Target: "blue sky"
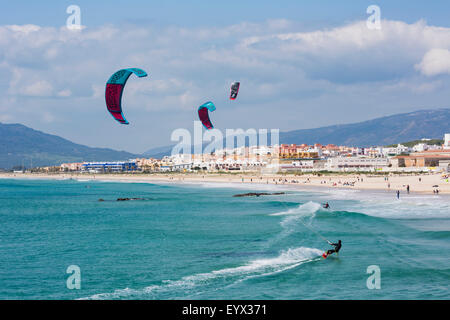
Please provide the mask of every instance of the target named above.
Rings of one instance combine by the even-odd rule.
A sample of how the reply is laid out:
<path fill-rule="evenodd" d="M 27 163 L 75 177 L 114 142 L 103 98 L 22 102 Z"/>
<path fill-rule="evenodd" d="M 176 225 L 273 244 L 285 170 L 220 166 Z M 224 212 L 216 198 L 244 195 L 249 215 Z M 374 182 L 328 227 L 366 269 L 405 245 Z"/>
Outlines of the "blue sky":
<path fill-rule="evenodd" d="M 270 1 L 260 0 L 239 0 L 217 1 L 195 0 L 186 1 L 176 0 L 155 1 L 151 0 L 93 0 L 63 1 L 59 0 L 47 1 L 16 0 L 3 3 L 0 18 L 3 24 L 35 24 L 43 26 L 59 26 L 65 23 L 65 9 L 72 4 L 79 5 L 83 10 L 83 23 L 89 26 L 97 26 L 109 23 L 115 23 L 132 22 L 136 23 L 149 22 L 159 24 L 172 24 L 182 26 L 224 26 L 238 23 L 242 21 L 262 22 L 268 19 L 285 19 L 311 23 L 329 24 L 342 23 L 366 18 L 365 9 L 370 5 L 375 4 L 381 7 L 384 18 L 412 23 L 420 19 L 425 19 L 431 24 L 443 26 L 449 26 L 450 2 L 443 0 L 428 1 L 392 0 L 383 1 L 351 0 L 338 1 L 334 0 L 306 1 L 298 0 Z"/>
<path fill-rule="evenodd" d="M 0 122 L 19 123 L 84 144 L 137 152 L 170 143 L 170 133 L 177 128 L 192 129 L 198 106 L 209 100 L 215 101 L 217 109 L 211 116 L 216 128 L 278 128 L 283 131 L 359 121 L 386 115 L 423 109 L 449 107 L 450 91 L 450 2 L 376 1 L 233 1 L 22 1 L 3 3 L 0 15 Z M 125 91 L 123 106 L 129 126 L 118 125 L 106 111 L 104 104 L 104 84 L 113 72 L 122 67 L 141 67 L 151 75 L 144 79 L 130 78 Z M 66 7 L 76 3 L 81 9 L 82 31 L 71 31 L 64 28 L 67 17 Z M 381 30 L 369 30 L 366 24 L 368 5 L 377 4 L 381 10 Z M 232 103 L 227 98 L 230 82 L 241 81 L 240 97 Z"/>

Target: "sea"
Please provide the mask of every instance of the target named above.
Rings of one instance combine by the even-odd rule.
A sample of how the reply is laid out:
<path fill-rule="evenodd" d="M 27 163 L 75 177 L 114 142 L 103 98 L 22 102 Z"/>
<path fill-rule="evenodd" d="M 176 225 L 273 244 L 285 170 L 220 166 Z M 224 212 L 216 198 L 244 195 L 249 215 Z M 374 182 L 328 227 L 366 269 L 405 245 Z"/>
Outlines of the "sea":
<path fill-rule="evenodd" d="M 400 199 L 392 192 L 343 189 L 305 188 L 259 184 L 205 183 L 161 183 L 98 181 L 78 179 L 56 180 L 0 179 L 0 299 L 157 299 L 280 299 L 287 300 L 322 299 L 450 299 L 450 197 L 445 195 L 401 194 Z M 334 254 L 324 259 L 322 253 L 331 248 L 327 241 L 335 242 L 342 239 L 342 247 L 338 255 Z M 247 192 L 285 192 L 278 195 L 262 195 L 258 197 L 232 197 Z M 331 205 L 329 209 L 322 208 L 325 201 Z M 118 202 L 118 198 L 138 199 Z"/>

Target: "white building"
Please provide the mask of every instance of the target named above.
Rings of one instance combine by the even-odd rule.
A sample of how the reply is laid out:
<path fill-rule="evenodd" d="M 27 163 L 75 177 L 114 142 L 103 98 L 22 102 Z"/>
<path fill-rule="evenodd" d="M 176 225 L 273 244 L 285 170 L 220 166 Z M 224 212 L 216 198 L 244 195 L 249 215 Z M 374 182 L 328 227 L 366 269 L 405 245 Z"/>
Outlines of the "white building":
<path fill-rule="evenodd" d="M 439 163 L 439 169 L 440 167 L 443 171 L 450 172 L 450 160 L 440 160 Z"/>
<path fill-rule="evenodd" d="M 377 158 L 355 157 L 336 157 L 327 159 L 327 164 L 326 162 L 325 168 L 332 170 L 340 170 L 348 168 L 349 169 L 373 169 L 385 167 L 388 167 L 389 163 L 388 158 Z"/>
<path fill-rule="evenodd" d="M 289 164 L 284 164 L 280 165 L 280 169 L 284 171 L 294 170 L 295 172 L 296 170 L 303 171 L 312 171 L 313 168 L 314 170 L 314 160 L 296 160 L 294 161 L 293 161 Z"/>
<path fill-rule="evenodd" d="M 382 151 L 384 156 L 387 156 L 400 155 L 404 153 L 408 153 L 411 152 L 412 149 L 406 146 L 399 144 L 398 143 L 397 147 L 393 147 L 383 148 L 383 150 Z"/>
<path fill-rule="evenodd" d="M 446 149 L 446 150 L 450 149 L 450 133 L 446 133 L 444 137 L 444 149 Z"/>
<path fill-rule="evenodd" d="M 250 147 L 250 149 L 249 153 L 255 155 L 270 155 L 275 154 L 275 150 L 273 147 L 267 146 L 260 146 L 256 147 Z"/>
<path fill-rule="evenodd" d="M 192 164 L 192 155 L 190 154 L 177 154 L 170 156 L 170 160 L 174 165 L 187 164 Z"/>

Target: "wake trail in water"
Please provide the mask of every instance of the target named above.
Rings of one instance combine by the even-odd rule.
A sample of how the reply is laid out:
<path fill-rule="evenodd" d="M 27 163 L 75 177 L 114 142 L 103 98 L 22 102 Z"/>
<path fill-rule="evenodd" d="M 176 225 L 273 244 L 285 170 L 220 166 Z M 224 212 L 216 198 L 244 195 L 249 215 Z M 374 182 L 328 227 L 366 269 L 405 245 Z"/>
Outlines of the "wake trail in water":
<path fill-rule="evenodd" d="M 113 299 L 143 299 L 154 298 L 158 299 L 160 295 L 168 294 L 172 297 L 176 295 L 185 296 L 194 293 L 199 290 L 206 290 L 213 285 L 216 289 L 219 281 L 221 287 L 246 280 L 252 278 L 270 275 L 291 269 L 308 262 L 319 261 L 322 251 L 315 248 L 299 247 L 281 251 L 277 257 L 271 258 L 265 258 L 253 260 L 246 264 L 241 266 L 216 270 L 206 273 L 197 274 L 184 277 L 179 280 L 168 280 L 162 281 L 162 284 L 149 286 L 142 289 L 132 289 L 128 288 L 116 290 L 111 293 L 105 293 L 97 294 L 82 299 L 104 299 L 108 300 Z"/>
<path fill-rule="evenodd" d="M 300 222 L 303 227 L 311 228 L 311 224 L 317 213 L 322 209 L 322 205 L 319 203 L 311 201 L 300 205 L 298 207 L 289 209 L 286 211 L 269 214 L 272 216 L 282 216 L 283 218 L 280 222 L 281 227 L 283 228 L 281 232 L 276 236 L 267 242 L 268 247 L 281 240 L 287 237 L 297 230 Z"/>

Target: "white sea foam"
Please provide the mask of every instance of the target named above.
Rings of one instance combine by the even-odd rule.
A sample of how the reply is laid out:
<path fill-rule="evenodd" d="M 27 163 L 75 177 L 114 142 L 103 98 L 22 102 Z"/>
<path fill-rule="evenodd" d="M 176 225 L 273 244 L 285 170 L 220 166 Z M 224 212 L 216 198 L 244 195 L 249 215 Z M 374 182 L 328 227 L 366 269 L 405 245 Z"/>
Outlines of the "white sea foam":
<path fill-rule="evenodd" d="M 340 211 L 353 211 L 376 217 L 399 219 L 415 219 L 438 218 L 450 218 L 450 197 L 447 195 L 432 195 L 412 194 L 400 193 L 400 199 L 396 199 L 396 192 L 344 190 L 339 190 L 330 190 L 327 195 L 320 196 L 329 200 L 337 200 L 332 203 L 332 209 Z"/>
<path fill-rule="evenodd" d="M 314 215 L 317 211 L 321 209 L 322 205 L 316 202 L 310 201 L 309 202 L 299 205 L 298 207 L 289 209 L 286 211 L 279 212 L 271 214 L 273 216 L 296 215 L 294 216 L 310 216 Z"/>
<path fill-rule="evenodd" d="M 228 283 L 234 283 L 243 281 L 250 278 L 269 275 L 291 269 L 305 263 L 319 260 L 322 253 L 319 249 L 303 247 L 299 247 L 281 251 L 278 257 L 257 259 L 251 261 L 247 264 L 241 266 L 216 270 L 206 273 L 197 274 L 184 277 L 179 280 L 169 280 L 163 281 L 161 285 L 154 285 L 146 287 L 142 289 L 132 289 L 128 288 L 116 290 L 111 293 L 106 293 L 96 294 L 84 299 L 102 299 L 137 298 L 141 297 L 145 298 L 150 295 L 167 292 L 173 293 L 174 290 L 182 290 L 180 294 L 186 294 L 188 290 L 210 284 L 218 280 L 227 280 Z"/>

